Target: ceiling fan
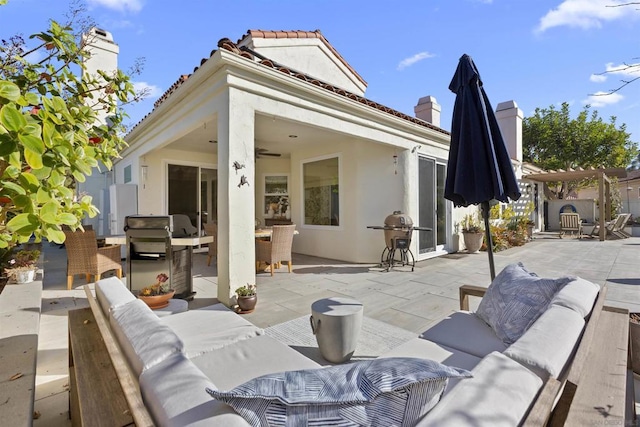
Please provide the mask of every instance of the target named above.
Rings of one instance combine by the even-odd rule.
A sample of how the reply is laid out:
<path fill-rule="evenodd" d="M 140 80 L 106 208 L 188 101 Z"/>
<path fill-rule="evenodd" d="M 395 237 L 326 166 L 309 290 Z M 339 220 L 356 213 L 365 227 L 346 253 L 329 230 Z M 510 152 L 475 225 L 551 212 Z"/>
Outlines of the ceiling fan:
<path fill-rule="evenodd" d="M 268 152 L 269 150 L 262 148 L 255 147 L 255 158 L 268 157 L 281 157 L 281 153 L 272 153 Z"/>

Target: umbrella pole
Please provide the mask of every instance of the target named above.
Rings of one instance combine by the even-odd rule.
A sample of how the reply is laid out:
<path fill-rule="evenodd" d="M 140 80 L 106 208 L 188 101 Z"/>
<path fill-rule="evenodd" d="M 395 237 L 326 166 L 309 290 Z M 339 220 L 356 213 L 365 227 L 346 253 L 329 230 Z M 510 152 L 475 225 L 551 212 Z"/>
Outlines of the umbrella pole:
<path fill-rule="evenodd" d="M 489 259 L 490 272 L 491 276 L 491 280 L 495 279 L 495 268 L 493 254 L 493 247 L 489 219 L 490 213 L 490 209 L 489 202 L 487 201 L 481 203 L 482 214 L 484 219 L 485 231 L 485 238 L 487 246 L 487 250 Z"/>

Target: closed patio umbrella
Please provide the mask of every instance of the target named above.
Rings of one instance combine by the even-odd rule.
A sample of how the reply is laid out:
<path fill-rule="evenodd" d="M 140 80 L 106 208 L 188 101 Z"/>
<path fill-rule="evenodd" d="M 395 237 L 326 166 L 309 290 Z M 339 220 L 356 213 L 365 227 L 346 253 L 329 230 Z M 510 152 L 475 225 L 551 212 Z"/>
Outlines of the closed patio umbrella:
<path fill-rule="evenodd" d="M 456 94 L 451 130 L 451 142 L 446 177 L 444 197 L 453 202 L 455 206 L 481 205 L 484 219 L 487 246 L 491 275 L 491 279 L 495 278 L 495 269 L 493 257 L 493 248 L 489 224 L 489 203 L 492 199 L 509 203 L 509 199 L 516 200 L 521 196 L 510 159 L 494 113 L 484 89 L 479 73 L 471 57 L 465 54 L 460 59 L 457 69 L 449 86 L 450 90 Z"/>

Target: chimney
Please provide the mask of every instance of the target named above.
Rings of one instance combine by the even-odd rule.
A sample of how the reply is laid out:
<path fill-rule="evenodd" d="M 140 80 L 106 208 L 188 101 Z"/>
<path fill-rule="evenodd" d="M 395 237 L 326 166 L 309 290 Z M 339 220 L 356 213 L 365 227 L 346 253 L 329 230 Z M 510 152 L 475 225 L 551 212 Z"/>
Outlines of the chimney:
<path fill-rule="evenodd" d="M 86 46 L 86 50 L 90 55 L 84 59 L 85 68 L 84 73 L 92 76 L 101 82 L 101 80 L 98 74 L 98 70 L 111 74 L 116 72 L 118 67 L 117 60 L 119 49 L 118 45 L 114 41 L 111 33 L 93 26 L 89 32 L 83 35 L 83 42 Z M 102 111 L 98 111 L 98 117 L 101 123 L 105 123 L 106 119 L 106 112 Z"/>
<path fill-rule="evenodd" d="M 440 127 L 440 120 L 441 106 L 437 102 L 435 97 L 431 96 L 426 96 L 419 99 L 418 104 L 414 108 L 415 116 L 419 119 L 423 120 L 430 123 L 435 126 Z"/>
<path fill-rule="evenodd" d="M 507 148 L 510 158 L 521 163 L 523 160 L 522 137 L 522 130 L 523 112 L 518 107 L 515 101 L 511 100 L 498 104 L 496 114 L 497 121 Z"/>

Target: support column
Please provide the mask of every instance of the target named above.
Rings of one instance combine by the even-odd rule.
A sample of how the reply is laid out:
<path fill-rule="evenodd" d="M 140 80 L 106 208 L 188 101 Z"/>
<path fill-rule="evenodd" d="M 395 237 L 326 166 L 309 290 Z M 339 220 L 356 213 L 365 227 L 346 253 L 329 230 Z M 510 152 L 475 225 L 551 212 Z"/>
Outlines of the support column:
<path fill-rule="evenodd" d="M 255 284 L 255 161 L 254 157 L 255 115 L 254 109 L 243 97 L 243 93 L 233 88 L 229 88 L 222 108 L 218 113 L 218 251 L 217 258 L 218 280 L 218 300 L 228 306 L 233 306 L 235 289 L 246 284 Z M 236 170 L 234 166 L 235 161 L 241 168 Z"/>

